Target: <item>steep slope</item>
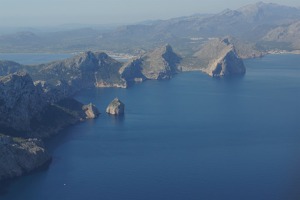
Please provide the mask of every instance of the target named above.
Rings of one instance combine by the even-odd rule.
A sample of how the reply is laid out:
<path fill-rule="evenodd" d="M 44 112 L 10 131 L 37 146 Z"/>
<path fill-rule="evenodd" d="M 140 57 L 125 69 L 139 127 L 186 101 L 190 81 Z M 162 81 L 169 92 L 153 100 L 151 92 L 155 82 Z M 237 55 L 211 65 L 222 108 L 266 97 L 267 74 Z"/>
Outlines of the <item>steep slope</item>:
<path fill-rule="evenodd" d="M 222 40 L 227 39 L 229 43 L 233 45 L 238 56 L 239 57 L 243 59 L 245 59 L 259 57 L 263 56 L 265 53 L 264 51 L 258 50 L 257 45 L 254 43 L 249 42 L 245 41 L 242 40 L 231 36 L 227 36 Z"/>
<path fill-rule="evenodd" d="M 143 63 L 142 68 L 142 73 L 146 78 L 151 79 L 168 79 L 172 77 L 178 70 L 177 69 L 177 65 L 180 61 L 180 57 L 176 54 L 174 52 L 171 46 L 170 45 L 166 45 L 156 49 L 153 51 L 142 56 Z"/>
<path fill-rule="evenodd" d="M 300 20 L 300 9 L 292 7 L 269 3 L 258 2 L 258 3 L 245 6 L 236 10 L 232 10 L 228 9 L 214 15 L 197 15 L 166 20 L 161 20 L 149 25 L 141 24 L 131 25 L 123 27 L 111 33 L 104 34 L 100 41 L 106 42 L 108 41 L 112 42 L 117 40 L 119 45 L 126 44 L 129 48 L 131 43 L 135 46 L 143 46 L 143 48 L 153 45 L 158 45 L 162 43 L 170 43 L 175 47 L 181 51 L 187 51 L 188 47 L 193 48 L 197 45 L 202 44 L 202 41 L 214 37 L 223 37 L 229 35 L 248 41 L 256 42 L 273 28 Z"/>
<path fill-rule="evenodd" d="M 58 101 L 54 101 L 48 102 L 50 93 L 45 93 L 39 85 L 35 86 L 30 76 L 24 72 L 18 72 L 6 76 L 0 77 L 0 132 L 9 135 L 24 137 L 45 137 L 56 133 L 63 128 L 70 125 L 78 122 L 87 118 L 83 104 L 73 99 L 65 97 Z M 55 96 L 54 92 L 52 95 Z"/>
<path fill-rule="evenodd" d="M 3 180 L 20 176 L 23 174 L 28 173 L 39 168 L 46 166 L 50 163 L 51 159 L 50 155 L 45 149 L 43 144 L 40 140 L 36 139 L 30 139 L 14 138 L 0 134 L 0 185 Z"/>
<path fill-rule="evenodd" d="M 20 52 L 24 52 L 25 49 L 30 52 L 71 51 L 86 51 L 90 49 L 97 50 L 105 49 L 120 52 L 129 52 L 134 53 L 142 49 L 147 51 L 165 43 L 169 43 L 181 53 L 185 53 L 201 44 L 209 38 L 214 37 L 223 37 L 228 35 L 256 43 L 259 40 L 272 29 L 300 20 L 300 9 L 271 3 L 265 3 L 259 2 L 255 4 L 248 5 L 236 10 L 227 9 L 217 14 L 205 15 L 196 15 L 152 22 L 148 23 L 143 23 L 125 26 L 120 27 L 111 31 L 101 32 L 90 28 L 67 31 L 43 33 L 34 33 L 26 32 L 0 36 L 0 43 L 1 41 L 0 51 L 5 52 L 9 51 Z"/>
<path fill-rule="evenodd" d="M 65 90 L 71 92 L 77 91 L 83 88 L 95 86 L 98 87 L 126 87 L 125 83 L 120 77 L 118 72 L 122 65 L 121 63 L 113 59 L 104 53 L 94 53 L 89 51 L 78 55 L 72 58 L 61 61 L 54 62 L 46 64 L 39 65 L 34 67 L 36 69 L 35 73 L 31 73 L 34 80 L 39 81 L 37 80 L 45 81 L 49 84 L 56 85 L 63 83 L 70 87 Z"/>
<path fill-rule="evenodd" d="M 193 60 L 193 64 L 191 70 L 200 70 L 214 77 L 217 76 L 217 77 L 224 76 L 229 76 L 244 75 L 246 71 L 243 61 L 237 54 L 234 47 L 227 38 L 223 39 L 215 39 L 210 41 L 199 51 L 194 54 Z M 189 70 L 187 66 L 185 70 Z"/>
<path fill-rule="evenodd" d="M 46 100 L 45 102 L 42 90 L 40 87 L 35 87 L 31 78 L 27 73 L 21 72 L 11 74 L 0 78 L 0 127 L 1 131 L 10 131 L 9 129 L 16 131 L 30 131 L 30 121 L 32 117 L 43 109 L 46 105 Z"/>
<path fill-rule="evenodd" d="M 47 137 L 57 133 L 63 129 L 69 126 L 77 123 L 84 120 L 88 119 L 89 117 L 88 113 L 86 113 L 86 106 L 76 100 L 72 98 L 65 98 L 57 102 L 49 104 L 40 112 L 33 116 L 30 120 L 30 125 L 31 131 L 25 136 L 30 137 Z"/>
<path fill-rule="evenodd" d="M 179 71 L 178 68 L 178 64 L 180 63 L 181 59 L 173 50 L 171 46 L 168 44 L 158 48 L 151 52 L 145 54 L 139 58 L 132 61 L 126 64 L 120 69 L 120 73 L 122 78 L 129 82 L 136 81 L 142 81 L 146 79 L 153 79 L 158 80 L 165 79 L 169 79 L 175 74 Z"/>
<path fill-rule="evenodd" d="M 262 41 L 264 48 L 269 49 L 273 49 L 292 50 L 299 50 L 300 48 L 300 19 L 299 21 L 286 25 L 277 27 L 268 32 L 262 39 Z"/>

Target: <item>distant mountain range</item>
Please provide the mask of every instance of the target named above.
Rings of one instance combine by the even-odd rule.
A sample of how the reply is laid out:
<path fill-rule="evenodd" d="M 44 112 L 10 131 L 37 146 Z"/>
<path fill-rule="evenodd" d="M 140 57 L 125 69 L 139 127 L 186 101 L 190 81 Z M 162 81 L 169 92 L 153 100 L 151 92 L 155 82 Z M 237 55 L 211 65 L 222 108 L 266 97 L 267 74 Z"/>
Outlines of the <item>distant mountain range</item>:
<path fill-rule="evenodd" d="M 207 41 L 212 38 L 222 38 L 226 36 L 230 36 L 248 48 L 251 46 L 252 50 L 263 52 L 270 50 L 298 50 L 300 47 L 299 26 L 300 22 L 300 9 L 272 3 L 267 3 L 259 2 L 255 4 L 248 5 L 236 10 L 227 9 L 217 14 L 201 14 L 165 20 L 147 21 L 132 25 L 123 26 L 113 29 L 100 30 L 95 28 L 88 28 L 72 29 L 68 28 L 63 31 L 40 32 L 29 29 L 26 31 L 9 34 L 4 34 L 0 35 L 0 52 L 10 53 L 11 52 L 74 52 L 92 50 L 98 51 L 103 50 L 135 54 L 152 49 L 167 43 L 172 45 L 172 47 L 183 55 L 191 55 L 200 50 Z M 251 55 L 243 55 L 243 57 L 251 57 Z M 245 53 L 245 50 L 240 49 L 240 51 Z"/>

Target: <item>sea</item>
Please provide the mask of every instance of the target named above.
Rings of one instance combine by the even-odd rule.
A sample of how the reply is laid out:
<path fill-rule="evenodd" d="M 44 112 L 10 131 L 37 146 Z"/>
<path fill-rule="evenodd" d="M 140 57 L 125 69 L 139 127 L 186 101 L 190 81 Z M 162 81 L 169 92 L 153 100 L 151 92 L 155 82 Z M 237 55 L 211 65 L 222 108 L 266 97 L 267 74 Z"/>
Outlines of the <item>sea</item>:
<path fill-rule="evenodd" d="M 75 95 L 76 99 L 84 103 L 94 103 L 102 114 L 96 119 L 83 122 L 68 128 L 46 141 L 46 145 L 53 157 L 53 162 L 47 169 L 24 176 L 10 182 L 0 196 L 0 200 L 300 200 L 300 55 L 284 55 L 269 55 L 262 58 L 244 60 L 247 71 L 245 77 L 216 79 L 200 72 L 189 72 L 177 74 L 171 80 L 157 81 L 148 81 L 134 85 L 128 89 L 102 88 L 87 89 Z M 106 106 L 117 96 L 125 105 L 125 115 L 118 117 L 111 116 L 105 113 Z M 34 64 L 35 54 L 29 59 L 16 55 L 10 58 L 29 64 Z M 72 55 L 51 55 L 51 58 L 64 58 Z"/>

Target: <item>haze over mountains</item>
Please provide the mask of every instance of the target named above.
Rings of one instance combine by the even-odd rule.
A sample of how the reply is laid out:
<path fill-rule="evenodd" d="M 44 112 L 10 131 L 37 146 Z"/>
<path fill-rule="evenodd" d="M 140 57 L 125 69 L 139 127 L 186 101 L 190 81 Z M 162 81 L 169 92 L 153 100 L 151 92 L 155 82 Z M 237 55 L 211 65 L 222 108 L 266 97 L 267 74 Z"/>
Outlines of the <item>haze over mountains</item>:
<path fill-rule="evenodd" d="M 132 25 L 122 26 L 112 30 L 109 29 L 103 30 L 92 28 L 85 28 L 53 32 L 43 32 L 33 31 L 19 32 L 12 34 L 0 34 L 1 52 L 46 52 L 69 51 L 104 50 L 137 54 L 144 50 L 152 49 L 167 43 L 171 44 L 173 48 L 184 54 L 190 54 L 200 49 L 202 45 L 212 37 L 218 37 L 231 36 L 246 43 L 251 43 L 253 47 L 261 51 L 273 49 L 288 50 L 294 50 L 299 48 L 299 27 L 297 26 L 300 22 L 300 9 L 292 7 L 270 3 L 257 2 L 259 3 L 248 5 L 236 10 L 227 9 L 217 14 L 202 14 L 165 20 L 150 21 Z"/>

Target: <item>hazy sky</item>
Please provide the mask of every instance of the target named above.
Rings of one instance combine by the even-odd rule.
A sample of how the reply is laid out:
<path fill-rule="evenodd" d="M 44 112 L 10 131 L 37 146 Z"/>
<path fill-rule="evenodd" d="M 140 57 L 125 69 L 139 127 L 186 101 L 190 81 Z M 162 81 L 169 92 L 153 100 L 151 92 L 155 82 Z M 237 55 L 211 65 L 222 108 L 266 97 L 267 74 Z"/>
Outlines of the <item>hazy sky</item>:
<path fill-rule="evenodd" d="M 256 2 L 259 0 L 228 0 L 224 3 L 226 1 L 214 0 L 0 0 L 0 26 L 39 26 L 58 25 L 71 23 L 86 24 L 99 24 L 122 23 L 130 23 L 142 21 L 148 19 L 164 19 L 198 13 L 217 13 L 227 8 L 234 9 L 238 8 L 244 5 L 251 4 Z M 263 1 L 265 2 L 269 2 L 300 7 L 300 0 L 274 0 L 272 1 Z"/>

